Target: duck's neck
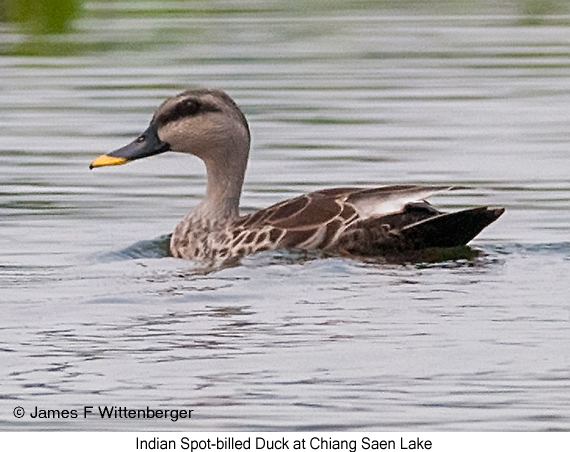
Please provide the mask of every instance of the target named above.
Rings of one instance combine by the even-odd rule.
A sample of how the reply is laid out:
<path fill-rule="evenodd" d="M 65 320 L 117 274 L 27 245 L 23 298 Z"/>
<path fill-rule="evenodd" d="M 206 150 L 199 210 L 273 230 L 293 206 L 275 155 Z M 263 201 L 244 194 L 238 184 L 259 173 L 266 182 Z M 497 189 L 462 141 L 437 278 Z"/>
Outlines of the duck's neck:
<path fill-rule="evenodd" d="M 239 206 L 241 194 L 247 162 L 247 154 L 245 160 L 241 161 L 226 159 L 221 160 L 217 159 L 205 160 L 207 175 L 207 180 L 206 197 L 195 210 L 193 214 L 203 219 L 211 220 L 215 222 L 226 222 L 234 220 L 239 217 Z"/>

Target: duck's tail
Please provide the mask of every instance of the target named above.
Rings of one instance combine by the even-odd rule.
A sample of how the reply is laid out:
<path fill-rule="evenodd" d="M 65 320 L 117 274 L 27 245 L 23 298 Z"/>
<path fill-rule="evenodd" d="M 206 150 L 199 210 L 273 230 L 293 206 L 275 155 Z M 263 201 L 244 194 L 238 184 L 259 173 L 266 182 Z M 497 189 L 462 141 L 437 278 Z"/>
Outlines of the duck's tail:
<path fill-rule="evenodd" d="M 437 215 L 417 222 L 404 227 L 400 230 L 400 243 L 410 250 L 417 250 L 427 248 L 445 248 L 465 245 L 477 235 L 486 227 L 500 217 L 506 209 L 499 207 L 477 207 L 456 212 Z"/>

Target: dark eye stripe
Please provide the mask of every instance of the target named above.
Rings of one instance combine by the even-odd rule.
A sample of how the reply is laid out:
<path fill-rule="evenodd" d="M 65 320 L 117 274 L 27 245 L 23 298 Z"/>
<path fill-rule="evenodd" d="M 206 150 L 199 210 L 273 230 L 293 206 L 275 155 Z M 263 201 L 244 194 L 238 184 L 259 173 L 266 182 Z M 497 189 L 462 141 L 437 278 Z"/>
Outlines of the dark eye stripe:
<path fill-rule="evenodd" d="M 210 111 L 218 111 L 215 107 L 202 103 L 195 99 L 184 99 L 179 102 L 168 110 L 163 112 L 156 117 L 156 123 L 161 126 L 163 126 L 167 124 L 189 116 L 195 116 Z"/>
<path fill-rule="evenodd" d="M 172 108 L 165 112 L 158 118 L 160 123 L 163 125 L 167 123 L 172 122 L 187 116 L 193 116 L 197 114 L 200 109 L 200 105 L 196 100 L 187 99 L 178 103 Z"/>

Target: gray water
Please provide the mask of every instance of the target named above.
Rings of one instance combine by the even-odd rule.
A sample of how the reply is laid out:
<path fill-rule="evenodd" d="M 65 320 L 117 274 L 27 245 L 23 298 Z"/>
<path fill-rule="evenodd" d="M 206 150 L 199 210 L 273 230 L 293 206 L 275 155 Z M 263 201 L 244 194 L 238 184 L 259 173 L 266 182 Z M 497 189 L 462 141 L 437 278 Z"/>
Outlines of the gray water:
<path fill-rule="evenodd" d="M 444 7 L 405 8 L 408 2 L 367 3 L 363 9 L 347 3 L 281 10 L 278 2 L 244 2 L 236 11 L 230 2 L 85 2 L 81 16 L 66 35 L 30 35 L 14 24 L 0 23 L 0 343 L 0 429 L 125 430 L 570 430 L 569 276 L 570 268 L 570 20 L 563 2 L 551 2 L 559 15 L 533 16 L 525 9 L 486 8 L 448 13 Z M 254 142 L 241 205 L 246 213 L 304 192 L 338 185 L 453 184 L 471 187 L 432 198 L 436 206 L 451 210 L 477 205 L 503 205 L 507 212 L 471 244 L 484 255 L 472 261 L 392 266 L 282 252 L 251 256 L 235 267 L 207 273 L 194 264 L 166 256 L 167 235 L 204 193 L 204 165 L 189 156 L 166 154 L 120 167 L 88 171 L 89 163 L 100 154 L 121 147 L 145 129 L 155 108 L 164 98 L 192 86 L 224 88 L 242 106 L 250 122 Z M 194 409 L 191 420 L 113 420 L 81 417 L 84 405 Z M 31 419 L 34 408 L 79 410 L 79 419 Z M 21 420 L 12 415 L 17 405 L 28 412 Z"/>

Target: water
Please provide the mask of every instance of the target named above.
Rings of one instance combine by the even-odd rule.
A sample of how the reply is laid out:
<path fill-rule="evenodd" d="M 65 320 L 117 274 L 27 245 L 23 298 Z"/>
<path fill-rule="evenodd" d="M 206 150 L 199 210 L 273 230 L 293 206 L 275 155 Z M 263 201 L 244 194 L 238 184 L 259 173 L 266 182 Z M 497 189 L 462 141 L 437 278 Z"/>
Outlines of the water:
<path fill-rule="evenodd" d="M 72 33 L 51 36 L 25 35 L 14 25 L 0 24 L 0 304 L 4 313 L 0 322 L 0 429 L 133 430 L 333 430 L 568 430 L 570 426 L 570 358 L 568 352 L 570 245 L 570 130 L 570 16 L 521 16 L 525 10 L 483 9 L 453 16 L 425 6 L 413 12 L 386 1 L 385 7 L 280 9 L 277 4 L 250 2 L 237 12 L 224 3 L 86 3 Z M 89 171 L 88 164 L 100 154 L 126 144 L 146 127 L 154 109 L 164 98 L 193 85 L 225 88 L 241 104 L 251 123 L 253 146 L 241 208 L 247 213 L 303 192 L 338 185 L 370 186 L 393 183 L 456 184 L 472 188 L 438 195 L 432 202 L 445 210 L 487 204 L 503 205 L 508 211 L 472 243 L 485 254 L 480 259 L 429 265 L 385 266 L 291 252 L 265 253 L 245 259 L 240 266 L 209 273 L 191 263 L 166 257 L 167 235 L 204 193 L 204 166 L 194 158 L 167 154 L 121 167 Z M 192 420 L 31 419 L 14 419 L 13 407 L 81 410 L 88 405 L 194 409 Z"/>

